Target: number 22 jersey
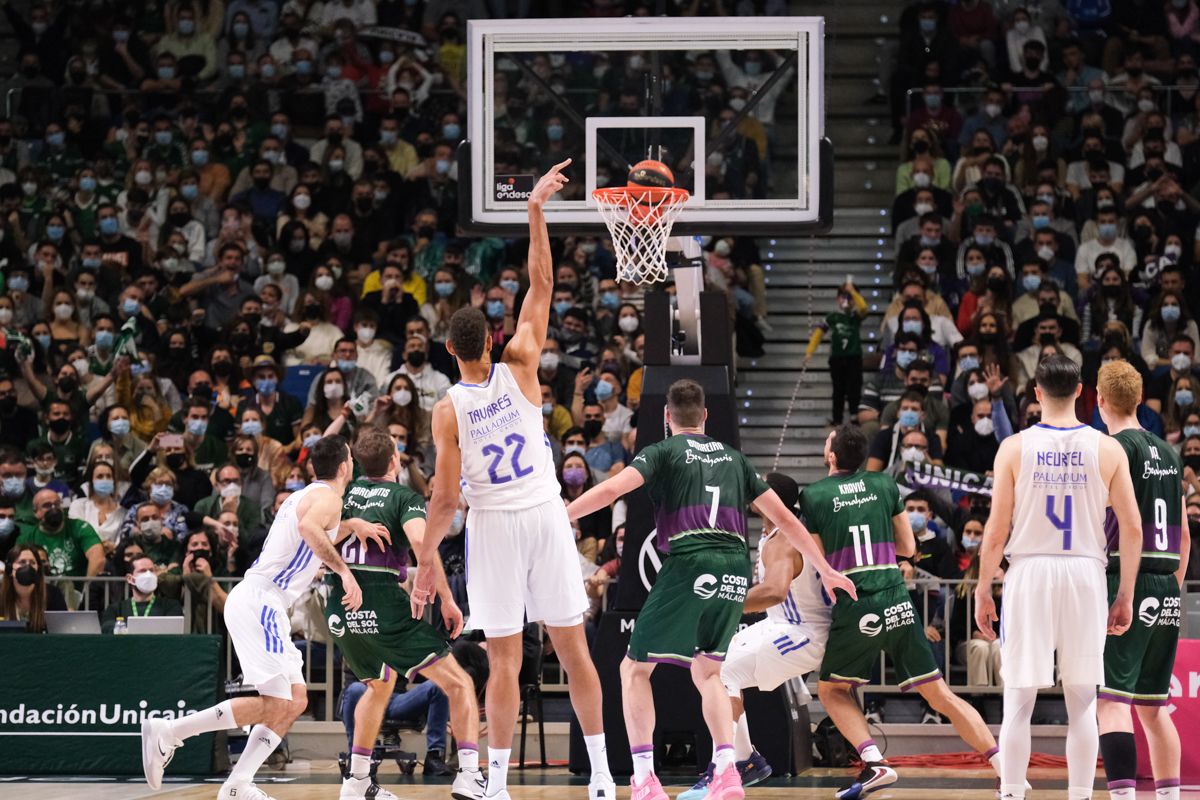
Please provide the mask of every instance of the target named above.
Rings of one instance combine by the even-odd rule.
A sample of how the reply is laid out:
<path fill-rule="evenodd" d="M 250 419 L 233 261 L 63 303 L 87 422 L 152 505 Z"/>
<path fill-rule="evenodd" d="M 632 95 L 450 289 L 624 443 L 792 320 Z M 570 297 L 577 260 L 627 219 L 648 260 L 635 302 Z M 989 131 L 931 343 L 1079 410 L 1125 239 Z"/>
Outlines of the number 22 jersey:
<path fill-rule="evenodd" d="M 544 429 L 542 410 L 526 398 L 507 364 L 494 362 L 486 384 L 457 383 L 448 392 L 457 416 L 459 445 L 461 454 L 461 490 L 472 509 L 515 510 L 529 508 L 561 498 L 551 448 Z"/>

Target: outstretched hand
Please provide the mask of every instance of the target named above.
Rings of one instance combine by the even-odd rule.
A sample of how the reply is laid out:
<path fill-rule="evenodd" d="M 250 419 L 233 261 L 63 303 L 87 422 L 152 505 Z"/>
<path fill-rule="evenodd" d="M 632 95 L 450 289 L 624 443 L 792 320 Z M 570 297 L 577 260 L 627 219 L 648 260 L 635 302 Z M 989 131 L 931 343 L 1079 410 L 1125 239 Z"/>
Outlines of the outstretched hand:
<path fill-rule="evenodd" d="M 836 571 L 829 571 L 821 575 L 821 581 L 826 593 L 829 598 L 836 600 L 835 590 L 841 590 L 847 593 L 852 600 L 857 600 L 857 590 L 852 580 L 841 573 Z"/>
<path fill-rule="evenodd" d="M 560 191 L 569 179 L 560 172 L 572 163 L 572 159 L 568 158 L 550 169 L 546 174 L 541 177 L 531 193 L 528 201 L 530 205 L 541 206 L 552 196 Z"/>

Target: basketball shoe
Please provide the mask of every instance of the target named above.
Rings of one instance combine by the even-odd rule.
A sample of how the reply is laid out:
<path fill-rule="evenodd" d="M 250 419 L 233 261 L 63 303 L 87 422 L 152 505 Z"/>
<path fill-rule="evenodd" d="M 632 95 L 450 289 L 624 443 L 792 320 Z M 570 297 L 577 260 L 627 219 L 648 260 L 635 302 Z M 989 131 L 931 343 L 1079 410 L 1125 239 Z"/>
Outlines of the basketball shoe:
<path fill-rule="evenodd" d="M 709 786 L 709 800 L 743 800 L 745 793 L 740 774 L 736 764 L 731 764 L 721 772 L 715 774 L 713 779 Z"/>
<path fill-rule="evenodd" d="M 142 757 L 144 774 L 148 787 L 153 790 L 158 790 L 161 786 L 163 776 L 165 769 L 173 757 L 175 749 L 183 744 L 183 741 L 171 735 L 169 723 L 161 719 L 147 719 L 142 723 L 141 732 Z"/>
<path fill-rule="evenodd" d="M 276 800 L 252 783 L 224 783 L 218 794 L 218 800 Z"/>
<path fill-rule="evenodd" d="M 589 800 L 616 800 L 617 795 L 615 783 L 609 774 L 598 774 L 591 777 L 588 787 L 588 792 Z"/>
<path fill-rule="evenodd" d="M 710 785 L 714 777 L 715 765 L 710 761 L 705 772 L 691 789 L 686 790 L 677 796 L 677 800 L 705 800 L 709 793 Z"/>
<path fill-rule="evenodd" d="M 341 789 L 339 800 L 365 800 L 369 798 L 373 800 L 399 800 L 398 796 L 382 787 L 369 776 L 361 778 L 350 777 L 344 780 Z"/>
<path fill-rule="evenodd" d="M 484 795 L 486 787 L 486 780 L 479 769 L 471 770 L 459 769 L 452 786 L 451 796 L 456 800 L 480 800 Z"/>
<path fill-rule="evenodd" d="M 631 778 L 630 786 L 631 792 L 630 800 L 670 800 L 656 775 L 651 774 L 639 785 L 635 779 Z"/>
<path fill-rule="evenodd" d="M 749 758 L 743 761 L 738 761 L 737 764 L 743 787 L 750 787 L 770 777 L 773 771 L 771 766 L 759 752 L 754 749 Z"/>
<path fill-rule="evenodd" d="M 854 783 L 836 793 L 837 800 L 857 800 L 879 789 L 892 784 L 898 780 L 898 775 L 894 769 L 881 762 L 869 762 L 864 767 Z"/>

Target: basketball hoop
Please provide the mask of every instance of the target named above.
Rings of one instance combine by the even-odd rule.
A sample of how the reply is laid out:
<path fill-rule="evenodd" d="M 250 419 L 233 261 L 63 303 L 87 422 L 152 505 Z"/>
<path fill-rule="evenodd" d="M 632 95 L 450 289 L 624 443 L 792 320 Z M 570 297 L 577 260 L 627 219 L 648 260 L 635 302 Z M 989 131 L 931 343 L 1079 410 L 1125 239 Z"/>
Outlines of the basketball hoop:
<path fill-rule="evenodd" d="M 615 252 L 618 279 L 644 285 L 665 280 L 667 276 L 666 246 L 674 223 L 690 196 L 686 189 L 640 186 L 618 186 L 597 189 L 592 193 L 611 235 Z"/>

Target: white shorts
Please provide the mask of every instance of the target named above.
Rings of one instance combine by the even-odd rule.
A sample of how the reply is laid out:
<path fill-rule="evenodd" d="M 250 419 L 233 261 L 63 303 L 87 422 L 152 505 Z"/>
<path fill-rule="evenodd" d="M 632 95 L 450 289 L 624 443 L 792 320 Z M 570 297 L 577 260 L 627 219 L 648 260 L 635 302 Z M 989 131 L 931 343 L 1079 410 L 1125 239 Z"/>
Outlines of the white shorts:
<path fill-rule="evenodd" d="M 467 590 L 470 613 L 469 627 L 493 638 L 520 633 L 525 622 L 544 622 L 551 627 L 566 627 L 580 624 L 589 606 L 573 532 L 562 500 L 555 499 L 534 507 L 513 511 L 470 508 L 467 519 Z"/>
<path fill-rule="evenodd" d="M 1104 647 L 1106 638 L 1108 603 L 1104 565 L 1095 559 L 1076 556 L 1026 556 L 1015 558 L 1005 577 L 1000 628 L 1001 646 L 1001 670 L 1005 688 L 1043 688 L 1055 685 L 1055 652 L 1063 685 L 1100 685 L 1104 679 Z"/>
<path fill-rule="evenodd" d="M 814 628 L 809 626 L 763 620 L 744 629 L 734 636 L 727 651 L 721 674 L 722 681 L 730 696 L 738 697 L 743 689 L 753 686 L 765 691 L 772 690 L 792 678 L 797 678 L 820 668 L 828 635 L 828 628 Z"/>
<path fill-rule="evenodd" d="M 244 683 L 254 686 L 261 695 L 291 700 L 293 684 L 304 684 L 302 654 L 290 639 L 290 621 L 280 592 L 251 576 L 239 583 L 230 591 L 224 610 L 224 619 L 242 670 Z"/>

